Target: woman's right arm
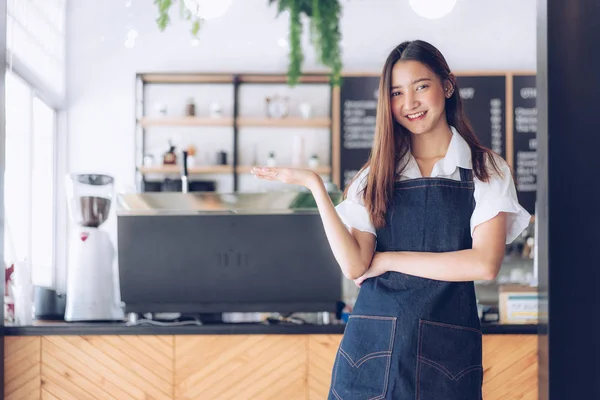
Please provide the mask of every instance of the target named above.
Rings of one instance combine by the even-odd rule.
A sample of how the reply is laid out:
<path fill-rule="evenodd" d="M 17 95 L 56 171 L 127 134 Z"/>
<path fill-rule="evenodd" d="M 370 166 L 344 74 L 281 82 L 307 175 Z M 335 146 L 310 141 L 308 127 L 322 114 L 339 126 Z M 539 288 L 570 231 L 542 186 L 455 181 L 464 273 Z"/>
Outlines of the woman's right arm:
<path fill-rule="evenodd" d="M 338 214 L 325 188 L 321 179 L 317 176 L 315 181 L 309 188 L 313 194 L 315 200 L 322 220 L 325 232 L 334 256 L 346 277 L 353 280 L 358 278 L 364 274 L 369 267 L 374 254 L 375 244 L 375 237 L 372 233 L 363 232 L 353 228 L 349 231 L 343 223 Z"/>
<path fill-rule="evenodd" d="M 309 170 L 288 168 L 256 168 L 251 171 L 258 178 L 273 181 L 280 181 L 286 183 L 301 185 L 309 189 L 312 193 L 317 205 L 331 250 L 343 273 L 349 279 L 356 279 L 363 275 L 369 267 L 374 254 L 375 246 L 375 234 L 363 232 L 353 228 L 349 231 L 341 220 L 319 175 Z"/>

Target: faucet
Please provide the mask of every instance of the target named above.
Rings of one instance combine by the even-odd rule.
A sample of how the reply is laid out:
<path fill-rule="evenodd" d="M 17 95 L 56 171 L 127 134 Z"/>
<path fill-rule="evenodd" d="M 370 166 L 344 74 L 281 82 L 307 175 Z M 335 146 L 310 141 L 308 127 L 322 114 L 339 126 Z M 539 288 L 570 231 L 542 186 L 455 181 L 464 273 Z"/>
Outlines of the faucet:
<path fill-rule="evenodd" d="M 188 193 L 189 188 L 188 177 L 188 172 L 187 159 L 188 153 L 187 151 L 183 151 L 182 165 L 181 176 L 182 189 L 182 193 Z"/>

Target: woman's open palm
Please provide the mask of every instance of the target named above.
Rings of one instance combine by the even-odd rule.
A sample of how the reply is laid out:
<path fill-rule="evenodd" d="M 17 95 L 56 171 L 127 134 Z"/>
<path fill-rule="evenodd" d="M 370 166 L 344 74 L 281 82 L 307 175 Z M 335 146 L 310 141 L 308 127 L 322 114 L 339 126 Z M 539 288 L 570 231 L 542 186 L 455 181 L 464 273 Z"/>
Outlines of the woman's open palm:
<path fill-rule="evenodd" d="M 289 184 L 301 185 L 309 189 L 312 187 L 319 177 L 315 172 L 307 169 L 297 168 L 260 167 L 254 167 L 251 172 L 253 174 L 260 179 L 272 181 L 278 181 Z"/>

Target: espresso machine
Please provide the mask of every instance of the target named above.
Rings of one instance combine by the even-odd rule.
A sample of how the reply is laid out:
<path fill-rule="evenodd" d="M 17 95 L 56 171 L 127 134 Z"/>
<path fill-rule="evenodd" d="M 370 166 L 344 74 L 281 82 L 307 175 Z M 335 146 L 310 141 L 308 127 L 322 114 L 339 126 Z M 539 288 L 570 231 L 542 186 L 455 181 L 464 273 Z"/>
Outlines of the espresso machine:
<path fill-rule="evenodd" d="M 118 271 L 115 259 L 115 250 L 108 233 L 100 227 L 108 219 L 114 192 L 114 180 L 111 176 L 99 174 L 70 174 L 67 178 L 67 196 L 70 214 L 77 227 L 71 237 L 67 281 L 65 321 L 87 321 L 122 320 L 124 316 L 123 308 L 121 304 Z"/>

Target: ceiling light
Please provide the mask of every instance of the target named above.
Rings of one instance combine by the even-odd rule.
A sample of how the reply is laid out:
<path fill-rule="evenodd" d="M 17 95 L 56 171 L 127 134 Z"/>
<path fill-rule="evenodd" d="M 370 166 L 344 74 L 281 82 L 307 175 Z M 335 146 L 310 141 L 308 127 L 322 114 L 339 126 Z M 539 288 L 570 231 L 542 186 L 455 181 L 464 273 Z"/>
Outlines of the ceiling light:
<path fill-rule="evenodd" d="M 288 48 L 289 46 L 289 45 L 288 41 L 284 38 L 279 38 L 281 39 L 278 39 L 277 43 L 280 47 L 284 48 Z"/>
<path fill-rule="evenodd" d="M 190 11 L 193 15 L 198 17 L 202 19 L 209 20 L 218 18 L 225 14 L 229 8 L 233 0 L 183 0 L 185 5 Z"/>
<path fill-rule="evenodd" d="M 416 13 L 422 17 L 430 19 L 437 19 L 443 17 L 452 11 L 456 4 L 456 0 L 409 0 L 409 4 Z"/>

